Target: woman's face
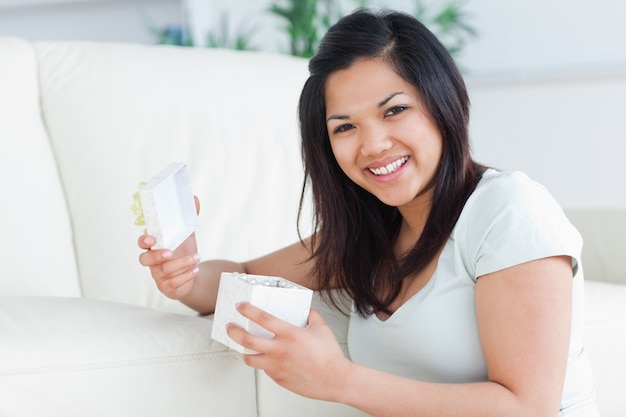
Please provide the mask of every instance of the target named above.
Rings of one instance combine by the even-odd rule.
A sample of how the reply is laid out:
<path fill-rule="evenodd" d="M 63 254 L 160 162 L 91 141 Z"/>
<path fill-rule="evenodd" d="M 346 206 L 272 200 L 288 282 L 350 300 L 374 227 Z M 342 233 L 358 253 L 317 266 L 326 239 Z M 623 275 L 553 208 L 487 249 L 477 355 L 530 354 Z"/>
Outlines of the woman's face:
<path fill-rule="evenodd" d="M 339 166 L 350 179 L 388 205 L 401 208 L 411 204 L 429 203 L 432 196 L 431 182 L 436 174 L 442 154 L 442 140 L 441 135 L 426 109 L 416 88 L 397 75 L 390 66 L 380 59 L 366 59 L 357 61 L 349 68 L 335 72 L 328 78 L 325 88 L 326 118 L 331 147 Z"/>

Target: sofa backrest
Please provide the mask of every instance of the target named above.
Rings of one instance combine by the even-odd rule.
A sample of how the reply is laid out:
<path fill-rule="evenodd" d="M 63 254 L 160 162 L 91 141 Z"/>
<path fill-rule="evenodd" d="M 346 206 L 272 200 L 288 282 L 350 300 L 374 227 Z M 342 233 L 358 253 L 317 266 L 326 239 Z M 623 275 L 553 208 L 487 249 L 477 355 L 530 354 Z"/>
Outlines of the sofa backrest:
<path fill-rule="evenodd" d="M 156 289 L 147 269 L 139 266 L 137 240 L 142 230 L 135 225 L 130 206 L 139 182 L 150 178 L 171 162 L 188 162 L 194 193 L 201 199 L 199 250 L 204 259 L 222 258 L 243 261 L 272 251 L 297 240 L 296 217 L 302 177 L 296 103 L 307 75 L 307 61 L 289 56 L 256 52 L 102 43 L 42 42 L 34 44 L 38 61 L 42 111 L 63 186 L 71 219 L 83 296 L 177 310 L 183 306 L 162 296 Z"/>
<path fill-rule="evenodd" d="M 40 108 L 39 75 L 36 56 L 32 44 L 22 40 L 3 37 L 0 41 L 0 137 L 0 259 L 0 295 L 26 295 L 81 296 L 72 233 L 72 225 L 55 160 L 55 150 L 51 148 Z"/>
<path fill-rule="evenodd" d="M 566 209 L 566 213 L 571 221 L 577 228 L 583 237 L 583 247 L 582 260 L 585 273 L 585 279 L 626 285 L 626 207 L 619 207 L 574 207 Z"/>

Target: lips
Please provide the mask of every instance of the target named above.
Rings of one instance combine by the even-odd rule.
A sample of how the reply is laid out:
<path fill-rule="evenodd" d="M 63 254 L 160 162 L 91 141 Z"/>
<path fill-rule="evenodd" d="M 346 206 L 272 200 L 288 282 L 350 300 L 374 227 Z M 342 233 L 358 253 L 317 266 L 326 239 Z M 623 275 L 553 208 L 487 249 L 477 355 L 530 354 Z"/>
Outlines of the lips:
<path fill-rule="evenodd" d="M 395 172 L 407 162 L 409 158 L 408 156 L 404 156 L 399 158 L 394 161 L 389 163 L 386 165 L 374 168 L 367 168 L 370 172 L 376 176 L 382 176 L 391 174 Z"/>

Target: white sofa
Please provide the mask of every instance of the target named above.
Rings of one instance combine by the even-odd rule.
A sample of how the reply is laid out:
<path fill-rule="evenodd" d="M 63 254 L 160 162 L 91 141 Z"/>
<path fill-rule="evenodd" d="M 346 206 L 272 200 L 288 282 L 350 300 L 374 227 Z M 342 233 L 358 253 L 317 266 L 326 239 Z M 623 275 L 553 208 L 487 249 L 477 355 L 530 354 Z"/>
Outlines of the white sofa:
<path fill-rule="evenodd" d="M 211 317 L 201 317 L 157 292 L 147 270 L 138 265 L 136 240 L 142 229 L 136 226 L 130 207 L 139 182 L 147 179 L 174 160 L 188 163 L 195 193 L 201 198 L 199 245 L 203 258 L 248 259 L 295 241 L 297 209 L 302 177 L 295 105 L 307 73 L 305 61 L 284 55 L 170 47 L 74 42 L 29 42 L 11 37 L 0 40 L 0 260 L 0 415 L 6 417 L 27 416 L 266 416 L 358 416 L 363 414 L 343 405 L 309 400 L 285 391 L 263 374 L 245 366 L 237 353 L 210 339 Z M 587 279 L 587 345 L 594 367 L 600 409 L 604 417 L 626 416 L 626 396 L 622 395 L 626 370 L 626 208 L 573 208 L 567 212 L 586 238 L 583 260 Z M 341 342 L 345 342 L 346 318 L 316 301 Z"/>

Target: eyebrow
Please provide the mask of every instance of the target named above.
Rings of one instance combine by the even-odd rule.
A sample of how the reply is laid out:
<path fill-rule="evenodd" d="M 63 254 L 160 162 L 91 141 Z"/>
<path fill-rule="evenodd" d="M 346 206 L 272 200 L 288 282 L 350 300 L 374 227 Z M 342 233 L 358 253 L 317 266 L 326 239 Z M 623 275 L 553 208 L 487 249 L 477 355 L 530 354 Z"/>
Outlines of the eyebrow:
<path fill-rule="evenodd" d="M 404 94 L 404 92 L 400 91 L 399 92 L 395 92 L 380 102 L 378 104 L 378 108 L 379 108 L 387 104 L 391 99 L 397 95 Z"/>
<path fill-rule="evenodd" d="M 392 98 L 398 95 L 403 94 L 405 93 L 401 91 L 400 91 L 390 94 L 389 96 L 382 100 L 377 104 L 377 107 L 380 108 L 387 104 Z M 332 115 L 327 118 L 327 122 L 334 119 L 335 120 L 346 120 L 350 118 L 350 116 L 348 115 Z"/>

